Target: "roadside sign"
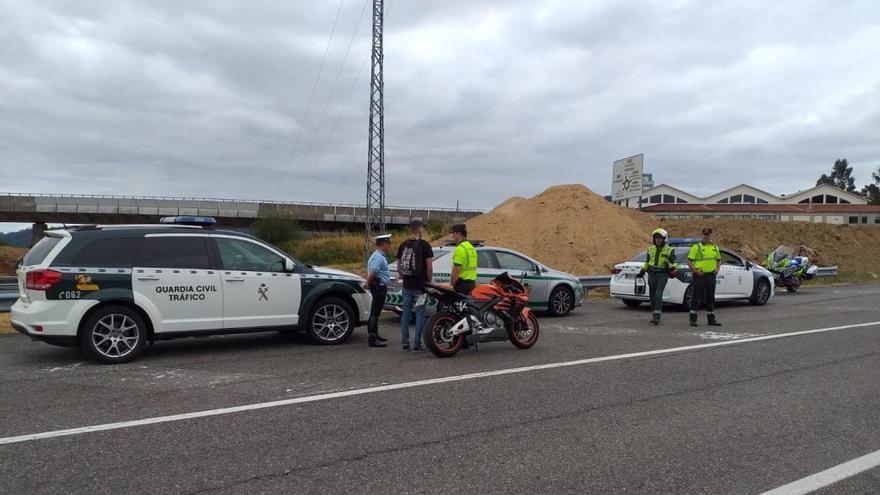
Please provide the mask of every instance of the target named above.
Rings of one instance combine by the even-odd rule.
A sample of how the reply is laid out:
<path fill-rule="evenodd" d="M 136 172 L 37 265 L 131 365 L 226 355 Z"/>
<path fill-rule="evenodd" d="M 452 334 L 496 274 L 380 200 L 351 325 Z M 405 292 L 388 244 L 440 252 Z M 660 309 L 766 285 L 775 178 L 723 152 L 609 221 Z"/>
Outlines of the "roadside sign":
<path fill-rule="evenodd" d="M 624 201 L 628 203 L 628 199 L 641 197 L 642 191 L 642 182 L 644 155 L 640 154 L 618 160 L 613 163 L 612 190 L 612 200 L 616 202 Z"/>

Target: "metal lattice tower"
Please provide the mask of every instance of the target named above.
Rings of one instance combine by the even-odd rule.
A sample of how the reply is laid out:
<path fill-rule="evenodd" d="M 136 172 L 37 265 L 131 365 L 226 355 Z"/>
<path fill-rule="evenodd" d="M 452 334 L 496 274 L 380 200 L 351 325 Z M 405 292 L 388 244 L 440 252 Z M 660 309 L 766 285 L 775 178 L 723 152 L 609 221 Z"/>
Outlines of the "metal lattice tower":
<path fill-rule="evenodd" d="M 384 163 L 384 104 L 383 91 L 384 87 L 383 74 L 383 25 L 384 19 L 383 0 L 373 0 L 373 16 L 370 97 L 369 130 L 366 205 L 365 236 L 368 256 L 372 235 L 385 232 L 385 186 Z"/>

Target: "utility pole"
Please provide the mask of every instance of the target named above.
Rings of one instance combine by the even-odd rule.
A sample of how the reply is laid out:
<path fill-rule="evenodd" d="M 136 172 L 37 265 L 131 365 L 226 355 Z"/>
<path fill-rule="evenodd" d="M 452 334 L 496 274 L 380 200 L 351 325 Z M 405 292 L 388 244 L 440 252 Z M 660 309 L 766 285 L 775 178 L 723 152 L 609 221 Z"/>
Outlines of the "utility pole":
<path fill-rule="evenodd" d="M 365 223 L 365 242 L 367 257 L 369 255 L 372 238 L 376 233 L 385 233 L 385 186 L 384 163 L 384 102 L 383 93 L 384 89 L 383 72 L 383 25 L 384 21 L 383 0 L 373 0 L 372 46 L 371 65 L 369 129 Z"/>

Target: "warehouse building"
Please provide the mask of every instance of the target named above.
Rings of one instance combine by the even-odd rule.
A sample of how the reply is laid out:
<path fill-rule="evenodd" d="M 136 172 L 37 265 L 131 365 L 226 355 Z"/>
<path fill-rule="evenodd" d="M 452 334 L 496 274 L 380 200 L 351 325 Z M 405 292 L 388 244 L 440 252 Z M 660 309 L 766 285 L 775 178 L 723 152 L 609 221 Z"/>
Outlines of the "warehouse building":
<path fill-rule="evenodd" d="M 739 218 L 784 221 L 804 221 L 818 223 L 880 225 L 880 205 L 868 205 L 864 197 L 829 185 L 822 185 L 792 194 L 778 196 L 748 185 L 744 184 L 702 198 L 664 184 L 643 191 L 641 210 L 667 219 L 704 218 Z"/>

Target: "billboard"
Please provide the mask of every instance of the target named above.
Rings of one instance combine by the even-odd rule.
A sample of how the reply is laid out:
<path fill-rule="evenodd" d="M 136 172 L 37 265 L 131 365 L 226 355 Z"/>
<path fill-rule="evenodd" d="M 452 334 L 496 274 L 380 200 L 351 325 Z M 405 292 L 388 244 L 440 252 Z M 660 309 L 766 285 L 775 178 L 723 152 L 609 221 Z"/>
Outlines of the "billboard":
<path fill-rule="evenodd" d="M 612 201 L 617 202 L 622 201 L 626 202 L 627 199 L 641 197 L 642 191 L 642 182 L 644 155 L 640 154 L 633 156 L 618 160 L 613 163 L 612 192 Z"/>

